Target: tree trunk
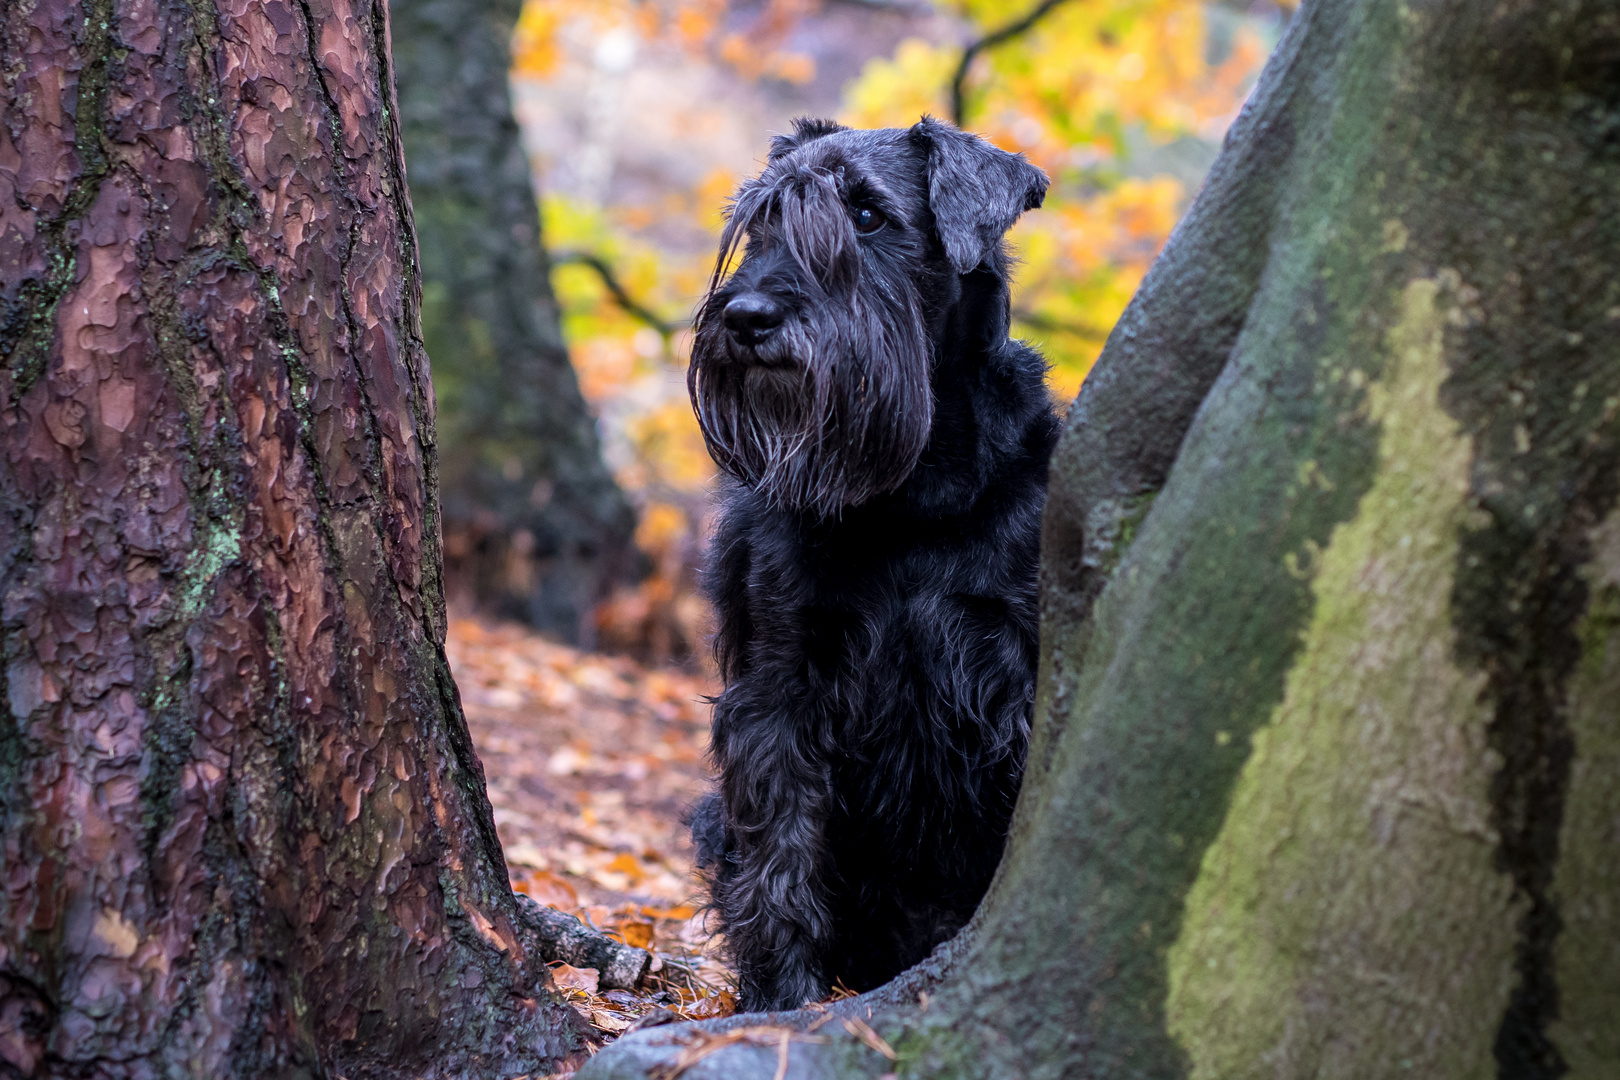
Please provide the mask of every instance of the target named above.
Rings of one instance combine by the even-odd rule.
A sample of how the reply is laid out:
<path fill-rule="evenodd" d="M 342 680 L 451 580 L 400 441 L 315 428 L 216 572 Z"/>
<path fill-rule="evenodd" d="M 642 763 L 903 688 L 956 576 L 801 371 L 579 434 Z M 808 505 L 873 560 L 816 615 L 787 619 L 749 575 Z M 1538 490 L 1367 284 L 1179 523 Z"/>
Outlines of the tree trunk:
<path fill-rule="evenodd" d="M 832 1007 L 869 1023 L 898 1053 L 891 1066 L 837 1022 L 787 1046 L 791 1077 L 869 1075 L 1062 1078 L 1613 1077 L 1620 1067 L 1620 321 L 1620 4 L 1613 0 L 1306 0 L 1192 209 L 1143 285 L 1073 407 L 1054 466 L 1043 551 L 1043 654 L 1030 763 L 1006 860 L 975 921 L 959 938 L 886 988 Z M 611 1046 L 580 1077 L 631 1077 L 675 1056 L 689 1033 L 660 1027 Z M 751 1033 L 682 1077 L 772 1077 L 780 1048 L 772 1032 Z"/>
<path fill-rule="evenodd" d="M 0 9 L 5 95 L 0 141 L 0 615 L 5 715 L 0 725 L 3 872 L 0 882 L 0 1075 L 50 1077 L 508 1075 L 547 1067 L 581 1044 L 579 1021 L 549 993 L 539 923 L 513 897 L 445 655 L 430 384 L 420 337 L 414 246 L 389 69 L 386 6 L 331 0 L 19 0 Z"/>
<path fill-rule="evenodd" d="M 508 84 L 509 38 L 521 6 L 519 0 L 399 0 L 391 6 L 401 119 L 420 245 L 424 334 L 438 391 L 446 535 L 455 581 L 471 588 L 480 603 L 580 645 L 593 642 L 593 606 L 632 569 L 634 515 L 601 458 L 599 441 L 562 339 L 527 159 L 513 115 Z"/>

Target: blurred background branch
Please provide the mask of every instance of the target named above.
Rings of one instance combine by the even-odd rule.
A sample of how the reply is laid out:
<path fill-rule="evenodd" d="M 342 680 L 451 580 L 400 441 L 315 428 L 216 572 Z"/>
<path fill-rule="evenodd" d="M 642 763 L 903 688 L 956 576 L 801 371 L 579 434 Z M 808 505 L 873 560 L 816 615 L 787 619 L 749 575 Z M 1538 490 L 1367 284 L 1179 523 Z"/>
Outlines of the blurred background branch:
<path fill-rule="evenodd" d="M 964 85 L 972 63 L 981 52 L 1007 42 L 1028 31 L 1045 16 L 1067 0 L 1044 0 L 1022 18 L 997 30 L 976 39 L 964 49 L 951 81 L 951 117 L 954 123 L 960 127 L 966 125 L 966 105 L 964 93 Z"/>
<path fill-rule="evenodd" d="M 690 321 L 685 319 L 673 321 L 666 320 L 633 298 L 620 281 L 612 267 L 598 255 L 584 251 L 562 250 L 552 254 L 552 265 L 580 265 L 592 269 L 617 305 L 628 314 L 639 320 L 659 334 L 667 342 L 676 331 L 688 325 Z"/>

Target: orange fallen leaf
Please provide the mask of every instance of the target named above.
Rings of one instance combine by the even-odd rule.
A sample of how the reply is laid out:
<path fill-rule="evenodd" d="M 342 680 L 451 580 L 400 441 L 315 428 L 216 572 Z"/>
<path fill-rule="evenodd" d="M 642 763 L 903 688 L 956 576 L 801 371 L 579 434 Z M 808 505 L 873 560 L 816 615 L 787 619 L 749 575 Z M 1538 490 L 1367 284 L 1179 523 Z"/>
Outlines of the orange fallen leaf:
<path fill-rule="evenodd" d="M 625 944 L 644 949 L 651 949 L 654 937 L 654 932 L 652 923 L 637 921 L 626 921 L 615 927 L 616 936 L 620 937 Z"/>
<path fill-rule="evenodd" d="M 577 892 L 572 885 L 558 875 L 542 870 L 527 874 L 517 882 L 514 888 L 543 905 L 562 910 L 571 910 L 578 906 Z"/>
<path fill-rule="evenodd" d="M 628 853 L 620 853 L 604 868 L 612 872 L 622 873 L 635 877 L 644 876 L 645 872 L 641 863 L 635 856 Z"/>
<path fill-rule="evenodd" d="M 699 997 L 691 1004 L 683 1005 L 682 1012 L 690 1019 L 712 1019 L 732 1015 L 738 1006 L 735 997 L 728 991 L 722 990 L 715 994 Z M 679 995 L 684 999 L 686 994 Z"/>

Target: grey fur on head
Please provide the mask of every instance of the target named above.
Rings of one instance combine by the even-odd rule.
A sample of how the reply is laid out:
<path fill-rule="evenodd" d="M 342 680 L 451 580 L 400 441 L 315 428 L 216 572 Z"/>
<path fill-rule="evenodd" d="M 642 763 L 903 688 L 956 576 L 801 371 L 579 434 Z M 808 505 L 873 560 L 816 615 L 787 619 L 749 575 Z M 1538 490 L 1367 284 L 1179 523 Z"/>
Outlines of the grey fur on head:
<path fill-rule="evenodd" d="M 929 440 L 935 416 L 929 374 L 939 313 L 924 299 L 950 292 L 949 279 L 970 272 L 987 258 L 1003 268 L 1002 235 L 1024 210 L 1041 205 L 1047 177 L 1023 159 L 945 123 L 926 118 L 909 129 L 851 130 L 825 120 L 796 120 L 794 133 L 774 139 L 765 169 L 741 187 L 731 203 L 709 292 L 699 309 L 688 387 L 708 448 L 721 468 L 782 506 L 827 516 L 897 487 L 910 475 Z M 744 256 L 729 279 L 724 272 L 740 245 Z"/>

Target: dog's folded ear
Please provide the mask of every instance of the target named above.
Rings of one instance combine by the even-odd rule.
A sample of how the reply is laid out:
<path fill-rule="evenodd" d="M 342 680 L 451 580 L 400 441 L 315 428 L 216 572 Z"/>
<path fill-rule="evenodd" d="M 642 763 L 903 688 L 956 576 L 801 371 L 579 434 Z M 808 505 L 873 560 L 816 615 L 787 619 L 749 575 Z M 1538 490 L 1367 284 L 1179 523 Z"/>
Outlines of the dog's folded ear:
<path fill-rule="evenodd" d="M 794 130 L 792 135 L 781 134 L 773 136 L 767 158 L 767 162 L 773 162 L 815 139 L 840 131 L 849 130 L 845 126 L 831 120 L 806 117 L 800 117 L 793 120 Z"/>
<path fill-rule="evenodd" d="M 926 116 L 910 129 L 910 137 L 926 151 L 928 170 L 928 200 L 949 261 L 959 274 L 971 271 L 995 248 L 1004 234 L 1024 211 L 1041 207 L 1050 181 L 1044 172 L 1019 155 L 1003 151 L 983 139 L 944 122 Z"/>

